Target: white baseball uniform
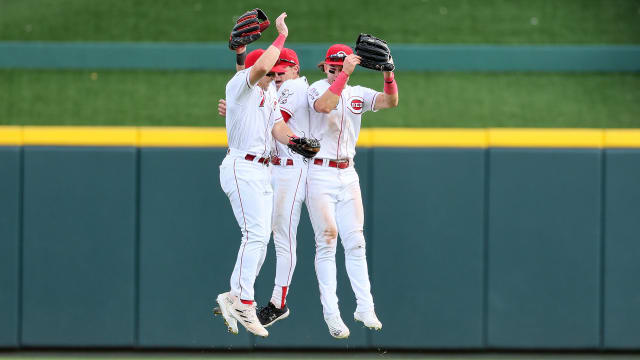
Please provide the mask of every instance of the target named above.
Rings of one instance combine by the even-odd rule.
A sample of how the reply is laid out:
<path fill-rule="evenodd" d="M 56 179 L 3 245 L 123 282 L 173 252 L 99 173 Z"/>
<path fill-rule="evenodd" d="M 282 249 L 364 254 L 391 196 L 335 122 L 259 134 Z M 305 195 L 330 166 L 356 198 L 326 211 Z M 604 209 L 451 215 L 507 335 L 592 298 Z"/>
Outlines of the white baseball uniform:
<path fill-rule="evenodd" d="M 282 309 L 286 302 L 286 296 L 290 286 L 297 259 L 296 254 L 297 242 L 296 237 L 302 206 L 306 196 L 307 166 L 302 156 L 289 150 L 287 146 L 276 141 L 273 151 L 272 184 L 274 191 L 274 205 L 272 227 L 277 259 L 275 281 L 271 302 Z M 286 122 L 295 135 L 302 137 L 309 135 L 309 111 L 307 97 L 308 82 L 305 77 L 284 81 L 278 91 L 280 109 L 291 117 Z"/>
<path fill-rule="evenodd" d="M 359 86 L 345 86 L 336 108 L 327 114 L 315 112 L 314 103 L 331 86 L 325 78 L 312 84 L 308 90 L 308 104 L 310 108 L 310 136 L 320 139 L 321 149 L 318 155 L 310 162 L 307 181 L 307 205 L 315 234 L 316 248 L 315 264 L 325 319 L 339 313 L 338 300 L 336 293 L 337 282 L 335 256 L 337 245 L 337 236 L 340 236 L 345 252 L 345 265 L 357 303 L 357 312 L 374 310 L 366 259 L 366 245 L 363 233 L 364 212 L 358 174 L 354 168 L 355 148 L 361 125 L 361 117 L 364 112 L 373 111 L 376 98 L 380 93 L 371 89 Z"/>
<path fill-rule="evenodd" d="M 282 119 L 275 92 L 262 90 L 259 86 L 249 84 L 250 67 L 237 73 L 226 85 L 226 99 L 227 103 L 226 126 L 229 148 L 220 168 L 220 182 L 223 190 L 229 199 L 242 234 L 241 242 L 235 266 L 230 281 L 231 293 L 243 300 L 254 300 L 254 282 L 266 255 L 266 248 L 270 237 L 273 200 L 273 193 L 268 165 L 272 136 L 271 132 L 274 124 Z"/>

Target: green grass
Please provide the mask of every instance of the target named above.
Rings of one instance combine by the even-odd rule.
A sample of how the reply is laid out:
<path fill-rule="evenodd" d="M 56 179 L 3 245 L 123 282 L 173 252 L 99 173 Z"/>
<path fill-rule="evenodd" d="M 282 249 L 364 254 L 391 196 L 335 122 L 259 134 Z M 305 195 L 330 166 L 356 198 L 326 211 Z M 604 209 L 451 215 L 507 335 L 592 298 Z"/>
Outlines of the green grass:
<path fill-rule="evenodd" d="M 395 109 L 365 114 L 363 127 L 551 127 L 640 128 L 640 74 L 564 73 L 423 73 L 401 72 L 397 74 L 400 94 L 400 106 Z M 91 71 L 52 71 L 0 70 L 0 125 L 83 125 L 182 126 L 224 126 L 224 119 L 217 115 L 217 100 L 224 96 L 224 86 L 232 74 L 225 72 L 96 71 L 93 80 Z M 382 90 L 382 80 L 379 73 L 356 71 L 349 82 Z M 316 71 L 308 73 L 311 82 L 319 79 L 323 74 Z"/>
<path fill-rule="evenodd" d="M 640 44 L 640 0 L 400 0 L 396 1 L 372 0 L 365 4 L 355 1 L 343 1 L 338 4 L 319 1 L 292 2 L 285 0 L 273 0 L 260 4 L 273 21 L 281 11 L 287 11 L 291 42 L 353 42 L 360 31 L 373 33 L 393 43 L 484 43 L 507 44 L 521 43 L 538 44 L 548 43 L 553 44 L 573 43 L 580 44 Z M 89 41 L 226 41 L 235 17 L 258 4 L 254 1 L 158 0 L 0 0 L 0 40 Z M 273 39 L 275 31 L 271 30 L 266 39 Z"/>

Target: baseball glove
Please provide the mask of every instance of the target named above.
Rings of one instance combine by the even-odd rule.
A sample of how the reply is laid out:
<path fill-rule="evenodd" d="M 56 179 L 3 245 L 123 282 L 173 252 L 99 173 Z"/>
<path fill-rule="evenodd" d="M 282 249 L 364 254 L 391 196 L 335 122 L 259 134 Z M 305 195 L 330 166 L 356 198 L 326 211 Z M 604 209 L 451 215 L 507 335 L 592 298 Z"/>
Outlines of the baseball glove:
<path fill-rule="evenodd" d="M 229 41 L 229 48 L 233 50 L 251 43 L 257 40 L 261 37 L 261 33 L 269 27 L 270 23 L 265 12 L 258 8 L 248 11 L 238 18 L 234 27 L 232 30 Z"/>
<path fill-rule="evenodd" d="M 288 146 L 292 151 L 299 154 L 308 159 L 313 158 L 319 152 L 320 148 L 320 144 L 318 140 L 313 138 L 297 137 L 291 137 L 289 141 Z"/>
<path fill-rule="evenodd" d="M 372 35 L 360 33 L 356 42 L 355 51 L 356 55 L 360 56 L 361 58 L 360 66 L 379 71 L 393 71 L 395 67 L 391 59 L 390 49 L 385 41 Z"/>

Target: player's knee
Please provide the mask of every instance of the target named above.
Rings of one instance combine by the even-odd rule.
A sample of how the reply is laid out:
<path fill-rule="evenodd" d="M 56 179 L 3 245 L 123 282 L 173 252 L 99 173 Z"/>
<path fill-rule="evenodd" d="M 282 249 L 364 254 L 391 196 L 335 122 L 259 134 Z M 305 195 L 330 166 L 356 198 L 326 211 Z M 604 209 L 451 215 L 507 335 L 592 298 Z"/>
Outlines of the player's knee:
<path fill-rule="evenodd" d="M 329 243 L 323 242 L 316 246 L 316 259 L 318 260 L 330 258 L 335 258 L 336 250 L 336 242 Z"/>
<path fill-rule="evenodd" d="M 354 231 L 346 236 L 343 242 L 345 250 L 345 255 L 351 257 L 362 257 L 366 256 L 366 243 L 362 231 Z"/>
<path fill-rule="evenodd" d="M 329 226 L 324 229 L 322 235 L 326 243 L 335 243 L 337 238 L 338 234 L 337 228 L 333 226 Z"/>

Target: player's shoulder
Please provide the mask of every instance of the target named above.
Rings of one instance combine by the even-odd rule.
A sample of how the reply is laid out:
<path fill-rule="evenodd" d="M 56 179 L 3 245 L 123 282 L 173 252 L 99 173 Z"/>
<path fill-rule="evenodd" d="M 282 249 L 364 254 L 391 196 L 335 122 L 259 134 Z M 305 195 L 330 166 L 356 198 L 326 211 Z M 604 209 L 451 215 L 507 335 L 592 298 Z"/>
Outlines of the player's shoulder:
<path fill-rule="evenodd" d="M 327 80 L 328 79 L 321 79 L 312 83 L 309 87 L 312 88 L 324 88 L 324 87 L 328 88 L 330 85 Z"/>
<path fill-rule="evenodd" d="M 309 86 L 306 80 L 306 78 L 302 77 L 301 78 L 286 80 L 281 86 L 279 92 L 285 92 L 285 91 L 297 93 L 300 92 L 306 92 L 306 91 Z"/>
<path fill-rule="evenodd" d="M 249 68 L 236 72 L 234 75 L 228 82 L 227 84 L 227 88 L 231 87 L 231 86 L 235 87 L 247 85 L 249 87 L 250 87 L 248 83 L 248 73 L 251 69 Z"/>

